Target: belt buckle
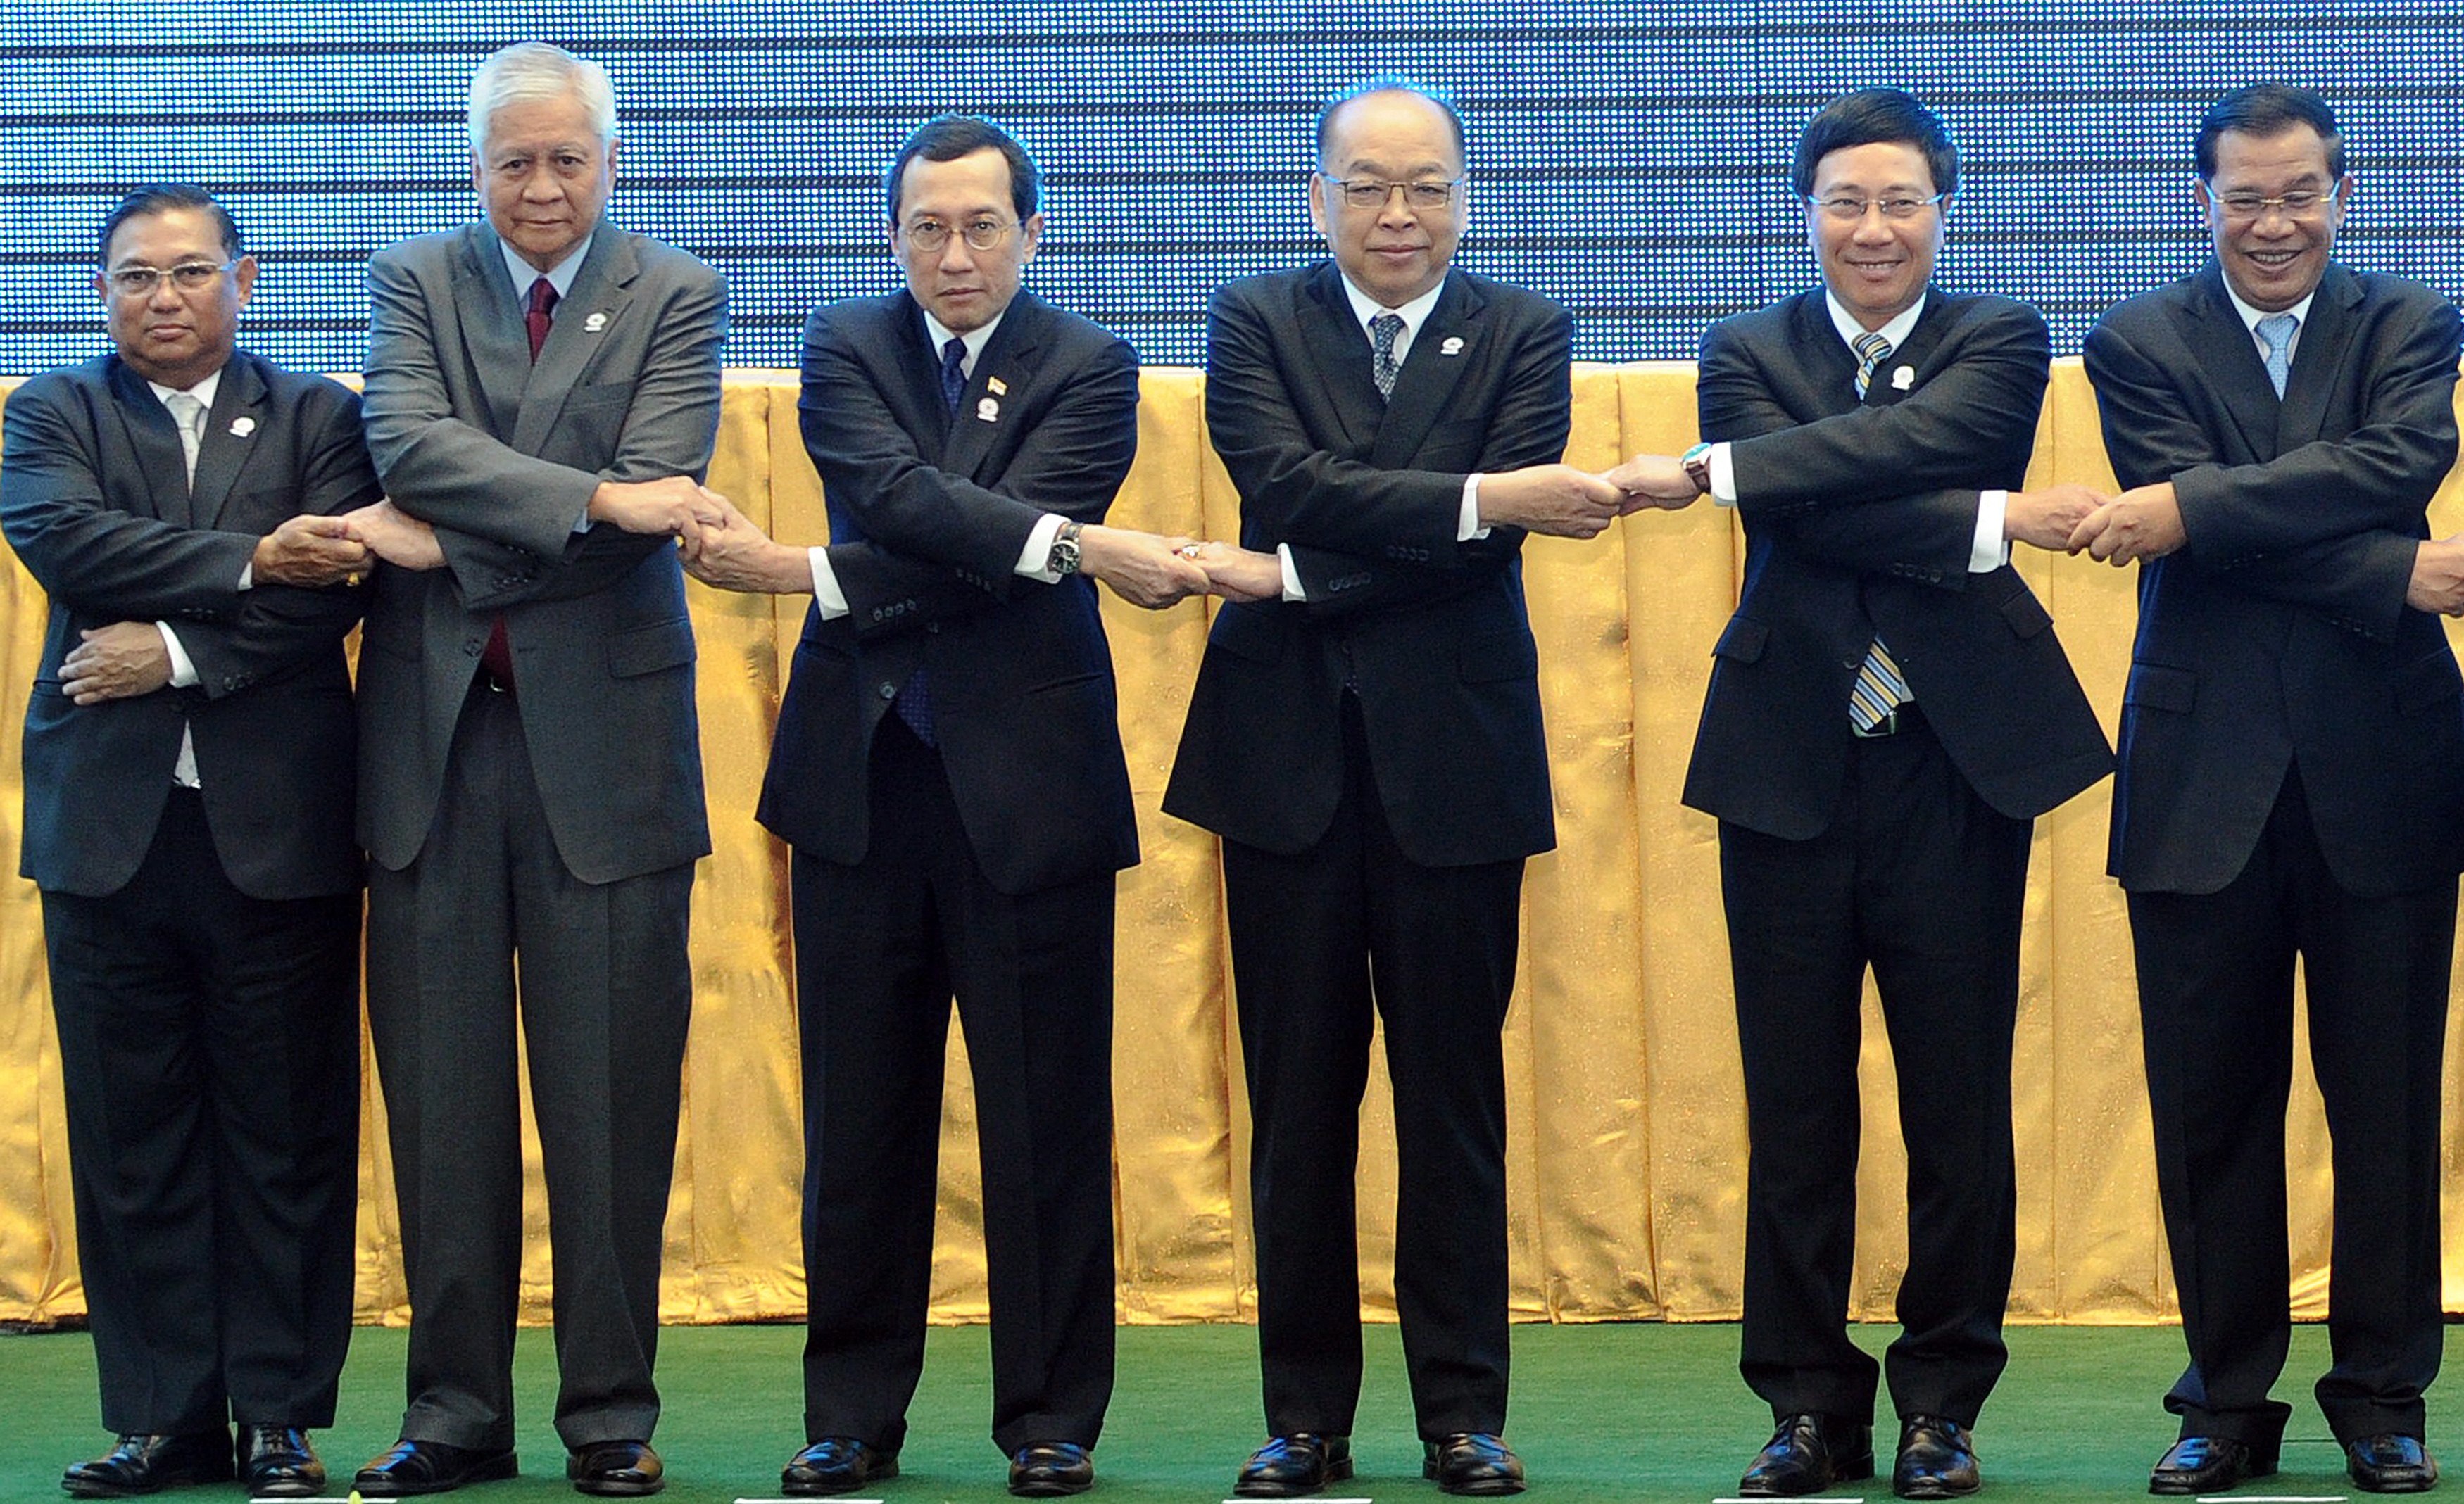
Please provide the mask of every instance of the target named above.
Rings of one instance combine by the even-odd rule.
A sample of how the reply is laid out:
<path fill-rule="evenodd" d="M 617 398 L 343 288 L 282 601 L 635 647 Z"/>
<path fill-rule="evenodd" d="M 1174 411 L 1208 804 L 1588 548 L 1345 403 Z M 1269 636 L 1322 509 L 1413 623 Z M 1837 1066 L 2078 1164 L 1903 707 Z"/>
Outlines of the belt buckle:
<path fill-rule="evenodd" d="M 1859 739 L 1878 739 L 1893 736 L 1900 730 L 1900 707 L 1895 707 L 1870 727 L 1859 729 L 1852 726 L 1852 733 Z"/>

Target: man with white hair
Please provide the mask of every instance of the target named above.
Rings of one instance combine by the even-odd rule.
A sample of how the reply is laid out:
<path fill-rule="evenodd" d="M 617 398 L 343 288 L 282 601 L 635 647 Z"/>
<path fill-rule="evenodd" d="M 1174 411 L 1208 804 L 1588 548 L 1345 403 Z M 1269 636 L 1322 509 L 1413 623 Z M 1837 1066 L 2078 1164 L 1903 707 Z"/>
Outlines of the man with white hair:
<path fill-rule="evenodd" d="M 676 546 L 717 511 L 700 485 L 717 429 L 726 290 L 720 275 L 690 256 L 604 221 L 618 157 L 612 91 L 603 69 L 553 47 L 526 42 L 486 59 L 470 92 L 473 173 L 485 222 L 395 245 L 370 262 L 369 447 L 394 506 L 363 526 L 363 539 L 392 565 L 375 582 L 361 660 L 361 840 L 370 853 L 370 1027 L 385 1093 L 412 1318 L 402 1441 L 357 1473 L 363 1495 L 431 1493 L 517 1472 L 510 1369 L 522 1238 L 516 976 L 550 1210 L 560 1384 L 555 1418 L 576 1489 L 614 1496 L 655 1493 L 657 1285 L 691 993 L 686 930 L 693 862 L 709 850 L 693 702 L 693 646 Z"/>

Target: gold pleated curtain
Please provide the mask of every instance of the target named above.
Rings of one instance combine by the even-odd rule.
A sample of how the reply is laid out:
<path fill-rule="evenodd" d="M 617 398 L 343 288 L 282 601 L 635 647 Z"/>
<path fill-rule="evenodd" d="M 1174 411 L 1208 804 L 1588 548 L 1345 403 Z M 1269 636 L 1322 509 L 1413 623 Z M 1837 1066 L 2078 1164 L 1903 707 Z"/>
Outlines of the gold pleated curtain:
<path fill-rule="evenodd" d="M 1713 643 L 1734 600 L 1743 547 L 1731 513 L 1709 506 L 1631 517 L 1593 542 L 1532 539 L 1526 573 L 1551 750 L 1559 848 L 1529 864 L 1520 981 L 1507 1031 L 1513 1300 L 1519 1318 L 1719 1319 L 1737 1316 L 1746 1146 L 1712 821 L 1677 802 Z M 720 594 L 694 585 L 700 710 L 715 843 L 693 894 L 696 991 L 661 1304 L 672 1322 L 797 1317 L 805 1301 L 798 1241 L 801 1149 L 786 852 L 751 819 L 783 673 L 806 602 Z M 1146 860 L 1121 878 L 1113 1063 L 1120 1315 L 1133 1322 L 1246 1319 L 1254 1311 L 1245 1183 L 1246 1128 L 1214 839 L 1156 812 L 1206 632 L 1205 602 L 1144 613 L 1105 598 Z M 2109 783 L 2037 822 L 2029 890 L 2015 1081 L 2020 1215 L 2013 1312 L 2020 1319 L 2143 1323 L 2174 1313 L 2156 1199 L 2124 905 L 2102 868 Z M 0 898 L 0 1319 L 48 1320 L 80 1311 L 57 1067 L 33 885 L 11 880 Z M 1138 460 L 1111 520 L 1175 534 L 1234 536 L 1238 502 L 1203 438 L 1200 374 L 1162 368 L 1144 377 Z M 741 372 L 730 377 L 712 482 L 784 542 L 825 538 L 821 491 L 796 435 L 793 373 Z M 1885 1320 L 1904 1256 L 1903 1170 L 1888 1047 L 1868 996 L 1856 1310 Z M 1578 368 L 1571 463 L 1597 469 L 1636 451 L 1677 452 L 1695 439 L 1690 365 Z M 2020 560 L 2109 728 L 2121 699 L 2135 615 L 2133 572 L 2022 549 Z M 963 1044 L 952 1031 L 933 1309 L 944 1320 L 980 1319 L 985 1307 L 974 1123 Z M 2291 1146 L 2296 1311 L 2323 1315 L 2329 1250 L 2327 1137 L 2299 1043 Z M 15 745 L 43 621 L 41 594 L 11 561 L 0 579 L 0 852 L 12 872 L 20 820 Z M 374 1061 L 365 1060 L 358 1314 L 400 1322 L 407 1312 Z M 1361 1261 L 1370 1313 L 1390 1315 L 1395 1166 L 1383 1071 L 1364 1103 Z M 2030 479 L 2110 486 L 2090 390 L 2076 360 L 2057 363 Z M 535 1142 L 528 1181 L 524 1313 L 544 1319 L 550 1278 Z M 2458 1079 L 2450 1041 L 2447 1166 L 2457 1183 Z M 2464 1307 L 2464 1242 L 2448 1238 L 2447 1308 Z M 2441 534 L 2464 524 L 2452 479 L 2431 514 Z"/>

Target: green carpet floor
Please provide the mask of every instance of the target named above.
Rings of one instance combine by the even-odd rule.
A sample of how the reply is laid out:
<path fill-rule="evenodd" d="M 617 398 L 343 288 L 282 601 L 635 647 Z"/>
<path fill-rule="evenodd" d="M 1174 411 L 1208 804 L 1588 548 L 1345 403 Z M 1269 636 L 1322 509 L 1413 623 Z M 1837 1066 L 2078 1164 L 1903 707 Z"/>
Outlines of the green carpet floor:
<path fill-rule="evenodd" d="M 1735 1375 L 1732 1325 L 1517 1326 L 1513 1408 L 1507 1434 L 1530 1469 L 1533 1497 L 1562 1504 L 1664 1499 L 1701 1504 L 1729 1493 L 1769 1423 Z M 2175 1433 L 2158 1400 L 2181 1365 L 2179 1332 L 2169 1328 L 2017 1328 L 2009 1333 L 2013 1361 L 1978 1431 L 1989 1497 L 2005 1502 L 2144 1499 L 2145 1470 Z M 1251 1328 L 1206 1326 L 1122 1330 L 1117 1395 L 1097 1458 L 1100 1481 L 1089 1504 L 1210 1504 L 1224 1497 L 1237 1465 L 1262 1437 Z M 801 1443 L 798 1326 L 671 1328 L 659 1362 L 667 1413 L 656 1439 L 671 1478 L 662 1500 L 704 1504 L 777 1495 L 778 1469 Z M 106 1449 L 97 1417 L 90 1340 L 76 1334 L 0 1338 L 0 1395 L 9 1423 L 0 1442 L 0 1504 L 54 1504 L 60 1467 Z M 1004 1500 L 1002 1462 L 989 1442 L 987 1338 L 982 1328 L 935 1329 L 898 1478 L 874 1491 L 893 1504 Z M 1371 1327 L 1367 1387 L 1354 1441 L 1361 1476 L 1334 1493 L 1411 1504 L 1436 1504 L 1435 1487 L 1421 1481 L 1395 1329 Z M 336 1428 L 317 1438 L 329 1464 L 346 1470 L 391 1442 L 400 1416 L 403 1333 L 363 1328 L 356 1334 Z M 2299 1327 L 2280 1396 L 2297 1407 L 2280 1475 L 2236 1492 L 2233 1498 L 2345 1495 L 2342 1460 L 2306 1391 L 2325 1362 L 2324 1329 Z M 524 1477 L 466 1492 L 473 1504 L 573 1501 L 549 1419 L 554 1360 L 546 1332 L 522 1332 L 517 1369 Z M 2432 1393 L 2431 1445 L 2464 1465 L 2464 1423 Z M 1836 1495 L 1888 1500 L 1887 1479 Z M 209 1489 L 171 1497 L 236 1500 L 235 1489 Z M 1870 1326 L 1859 1339 L 1878 1351 L 1894 1329 Z"/>

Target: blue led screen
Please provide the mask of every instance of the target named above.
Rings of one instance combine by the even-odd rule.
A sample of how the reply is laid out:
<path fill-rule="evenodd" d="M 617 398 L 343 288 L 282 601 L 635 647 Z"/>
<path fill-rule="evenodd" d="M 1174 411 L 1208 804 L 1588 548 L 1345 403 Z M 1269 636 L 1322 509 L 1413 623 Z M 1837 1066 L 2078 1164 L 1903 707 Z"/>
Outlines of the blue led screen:
<path fill-rule="evenodd" d="M 1796 130 L 1819 104 L 1853 86 L 1892 82 L 1927 98 L 1961 140 L 1965 177 L 1940 274 L 1949 286 L 2008 292 L 2043 309 L 2067 354 L 2103 306 L 2197 265 L 2206 248 L 2189 202 L 2189 144 L 2199 113 L 2226 88 L 2268 76 L 2318 86 L 2339 109 L 2360 190 L 2340 249 L 2345 260 L 2464 294 L 2464 5 L 2405 0 L 2187 4 L 1756 0 L 1535 4 L 982 3 L 687 0 L 667 4 L 472 0 L 6 0 L 0 17 L 0 374 L 31 373 L 101 349 L 93 233 L 122 188 L 153 178 L 201 181 L 231 207 L 263 267 L 244 342 L 289 365 L 354 370 L 364 359 L 363 261 L 374 247 L 473 216 L 461 103 L 473 64 L 505 41 L 541 36 L 604 61 L 618 84 L 623 141 L 615 216 L 713 261 L 734 284 L 733 366 L 794 365 L 798 329 L 813 302 L 895 286 L 882 230 L 880 167 L 913 124 L 943 108 L 990 114 L 1019 132 L 1045 166 L 1047 225 L 1030 285 L 1130 337 L 1149 362 L 1200 362 L 1205 297 L 1220 281 L 1314 254 L 1303 200 L 1316 104 L 1331 90 L 1373 72 L 1403 71 L 1452 90 L 1470 128 L 1472 197 L 1462 265 L 1547 292 L 1575 309 L 1584 359 L 1690 359 L 1705 322 L 1809 286 L 1815 273 L 1784 176 Z"/>

